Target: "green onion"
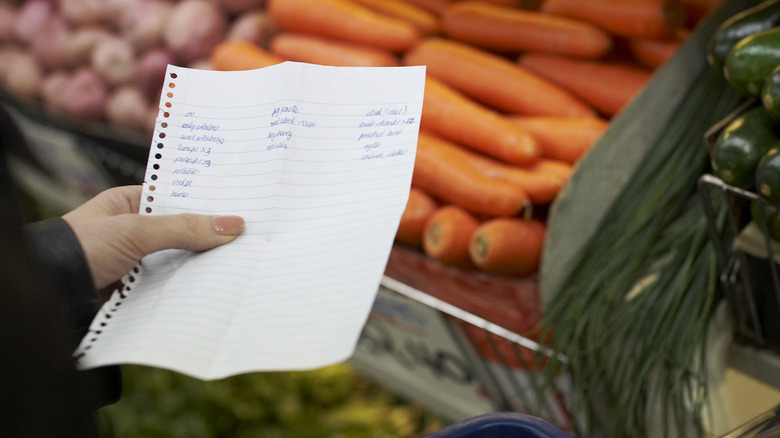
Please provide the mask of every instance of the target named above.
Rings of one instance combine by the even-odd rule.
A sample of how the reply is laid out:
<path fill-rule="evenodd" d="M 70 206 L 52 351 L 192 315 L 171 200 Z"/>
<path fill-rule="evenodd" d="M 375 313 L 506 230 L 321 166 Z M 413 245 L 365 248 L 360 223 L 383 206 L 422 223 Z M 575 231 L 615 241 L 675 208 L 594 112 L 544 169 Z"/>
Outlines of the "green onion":
<path fill-rule="evenodd" d="M 650 431 L 685 436 L 690 427 L 702 434 L 705 428 L 702 415 L 707 407 L 705 358 L 708 327 L 719 301 L 716 262 L 709 238 L 706 214 L 696 188 L 697 179 L 706 171 L 709 162 L 703 133 L 736 107 L 740 99 L 716 69 L 705 69 L 679 104 L 667 127 L 602 221 L 598 231 L 590 240 L 559 291 L 547 307 L 542 327 L 551 334 L 551 347 L 567 356 L 566 369 L 571 379 L 575 433 L 579 436 L 647 436 Z M 542 390 L 548 390 L 561 363 L 547 359 Z M 653 410 L 664 413 L 661 426 L 651 414 Z"/>

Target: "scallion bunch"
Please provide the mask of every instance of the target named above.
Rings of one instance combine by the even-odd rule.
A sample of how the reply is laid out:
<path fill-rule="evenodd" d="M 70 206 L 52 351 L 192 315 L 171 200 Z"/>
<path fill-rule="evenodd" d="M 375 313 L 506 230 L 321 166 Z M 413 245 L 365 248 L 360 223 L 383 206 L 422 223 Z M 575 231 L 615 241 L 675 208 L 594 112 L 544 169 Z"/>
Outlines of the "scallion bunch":
<path fill-rule="evenodd" d="M 651 432 L 668 436 L 690 436 L 690 429 L 704 433 L 702 415 L 707 406 L 705 357 L 708 328 L 719 300 L 716 260 L 708 233 L 707 217 L 697 190 L 697 180 L 707 169 L 709 161 L 703 133 L 737 106 L 741 99 L 715 69 L 705 69 L 679 104 L 665 130 L 602 221 L 599 230 L 591 239 L 559 292 L 548 305 L 542 325 L 544 330 L 550 333 L 551 347 L 568 358 L 565 368 L 571 378 L 574 404 L 571 410 L 577 426 L 576 436 L 620 437 L 647 436 Z M 560 364 L 548 359 L 546 363 L 547 388 Z M 661 412 L 660 417 L 654 417 L 652 412 Z"/>

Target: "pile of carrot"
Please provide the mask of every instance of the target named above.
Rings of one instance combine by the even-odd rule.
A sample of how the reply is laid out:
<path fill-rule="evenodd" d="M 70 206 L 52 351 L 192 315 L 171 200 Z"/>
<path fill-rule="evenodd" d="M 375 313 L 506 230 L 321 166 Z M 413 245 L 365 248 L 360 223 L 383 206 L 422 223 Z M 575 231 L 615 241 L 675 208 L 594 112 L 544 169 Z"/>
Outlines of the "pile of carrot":
<path fill-rule="evenodd" d="M 611 122 L 641 91 L 652 76 L 675 52 L 694 26 L 718 4 L 717 0 L 266 0 L 266 11 L 279 28 L 265 46 L 248 46 L 244 41 L 226 40 L 215 49 L 211 59 L 214 69 L 235 70 L 261 67 L 286 60 L 340 66 L 381 66 L 426 65 L 427 77 L 416 162 L 408 204 L 400 222 L 395 242 L 420 250 L 430 258 L 459 269 L 512 278 L 534 276 L 538 271 L 546 233 L 545 212 L 567 183 L 578 162 L 601 137 Z"/>

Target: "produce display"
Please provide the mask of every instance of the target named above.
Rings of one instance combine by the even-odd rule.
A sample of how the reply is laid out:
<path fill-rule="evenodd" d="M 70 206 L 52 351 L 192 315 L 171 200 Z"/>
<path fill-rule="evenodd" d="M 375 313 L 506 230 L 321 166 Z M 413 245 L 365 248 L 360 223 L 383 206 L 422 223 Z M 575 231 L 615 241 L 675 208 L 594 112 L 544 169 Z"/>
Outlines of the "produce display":
<path fill-rule="evenodd" d="M 777 239 L 778 219 L 776 211 L 780 204 L 780 78 L 780 57 L 776 48 L 780 37 L 780 0 L 768 0 L 736 15 L 724 23 L 709 47 L 708 60 L 715 68 L 720 68 L 731 86 L 746 98 L 755 101 L 745 111 L 738 114 L 717 133 L 710 150 L 713 173 L 727 184 L 740 189 L 756 192 L 765 203 L 752 206 L 751 213 L 757 225 L 769 231 L 770 238 Z"/>
<path fill-rule="evenodd" d="M 608 127 L 610 121 L 644 87 L 654 71 L 672 56 L 695 24 L 715 6 L 716 1 L 692 0 L 628 2 L 613 0 L 590 1 L 585 9 L 577 1 L 461 0 L 110 0 L 6 0 L 0 3 L 0 85 L 11 99 L 39 103 L 44 110 L 79 120 L 150 132 L 158 112 L 157 101 L 166 64 L 223 70 L 259 68 L 288 60 L 340 66 L 381 66 L 426 65 L 428 70 L 417 164 L 413 183 L 438 209 L 460 207 L 476 226 L 498 218 L 512 218 L 516 226 L 502 225 L 505 239 L 489 238 L 450 222 L 446 226 L 458 228 L 450 237 L 465 240 L 433 251 L 438 226 L 408 225 L 421 223 L 421 211 L 410 208 L 403 217 L 397 242 L 424 252 L 430 258 L 449 265 L 504 277 L 533 276 L 538 269 L 540 251 L 535 243 L 525 243 L 526 226 L 533 228 L 534 242 L 544 235 L 545 211 L 568 180 L 575 165 Z M 522 242 L 521 248 L 501 249 L 505 241 Z"/>
<path fill-rule="evenodd" d="M 436 285 L 449 268 L 472 278 L 465 284 L 480 291 L 467 299 L 487 302 L 499 288 L 507 297 L 517 293 L 510 285 L 522 284 L 524 322 L 508 308 L 497 323 L 528 336 L 541 336 L 571 360 L 572 390 L 587 429 L 581 436 L 644 436 L 651 421 L 646 412 L 656 405 L 677 415 L 664 422 L 662 433 L 686 428 L 705 429 L 699 410 L 706 405 L 705 377 L 701 369 L 708 326 L 718 303 L 715 260 L 695 182 L 708 169 L 729 184 L 758 193 L 767 203 L 751 210 L 773 237 L 780 236 L 780 51 L 780 0 L 756 1 L 712 31 L 706 50 L 691 46 L 681 64 L 709 63 L 684 90 L 668 97 L 671 115 L 631 176 L 614 183 L 624 185 L 575 264 L 539 322 L 536 280 L 541 270 L 551 210 L 588 155 L 662 67 L 668 64 L 722 0 L 0 0 L 0 88 L 10 101 L 38 104 L 41 110 L 83 121 L 150 132 L 158 112 L 157 100 L 166 64 L 217 70 L 257 69 L 289 60 L 339 66 L 389 66 L 426 65 L 428 71 L 412 190 L 396 236 L 396 244 L 426 259 L 419 272 L 432 273 L 427 284 Z M 705 130 L 750 98 L 755 104 L 726 125 L 708 151 L 702 143 Z M 558 373 L 562 364 L 549 360 L 544 371 Z M 616 415 L 604 422 L 600 415 L 605 406 Z M 634 139 L 617 135 L 627 150 Z"/>

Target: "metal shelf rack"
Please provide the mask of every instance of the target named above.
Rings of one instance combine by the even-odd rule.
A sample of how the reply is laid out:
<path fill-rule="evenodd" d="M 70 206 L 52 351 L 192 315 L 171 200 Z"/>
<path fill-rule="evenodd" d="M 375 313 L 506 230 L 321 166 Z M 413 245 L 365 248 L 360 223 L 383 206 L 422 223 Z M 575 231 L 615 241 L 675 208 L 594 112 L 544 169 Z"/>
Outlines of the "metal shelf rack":
<path fill-rule="evenodd" d="M 549 356 L 555 354 L 537 341 L 518 334 L 483 318 L 386 276 L 382 280 L 375 305 L 351 362 L 360 373 L 406 398 L 420 403 L 433 412 L 451 421 L 458 421 L 492 412 L 512 411 L 536 415 L 564 429 L 569 429 L 571 420 L 566 407 L 566 377 L 562 373 L 540 401 L 541 377 L 532 363 L 539 353 Z M 567 358 L 558 356 L 563 364 Z"/>

